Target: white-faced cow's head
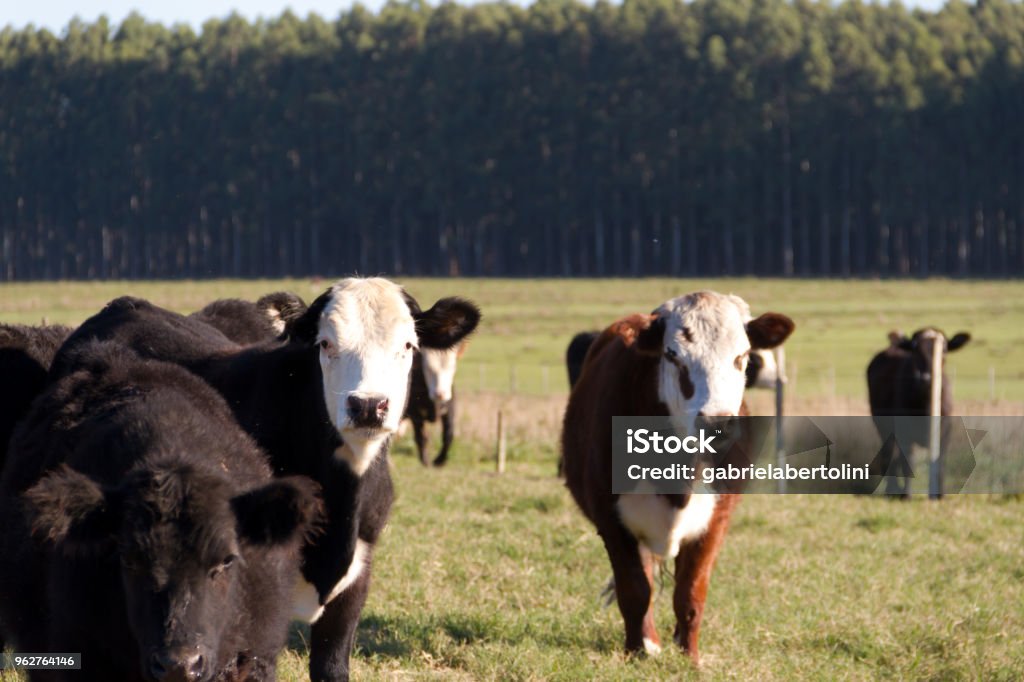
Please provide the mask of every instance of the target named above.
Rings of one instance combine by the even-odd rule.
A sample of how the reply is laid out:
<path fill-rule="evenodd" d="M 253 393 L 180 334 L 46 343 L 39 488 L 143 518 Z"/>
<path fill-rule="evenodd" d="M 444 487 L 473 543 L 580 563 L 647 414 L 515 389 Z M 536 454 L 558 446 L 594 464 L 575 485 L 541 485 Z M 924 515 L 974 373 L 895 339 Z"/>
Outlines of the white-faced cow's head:
<path fill-rule="evenodd" d="M 464 351 L 465 344 L 461 343 L 452 349 L 433 349 L 425 348 L 421 351 L 422 357 L 422 369 L 429 396 L 438 414 L 446 413 L 453 396 L 453 388 L 457 365 L 457 361 Z"/>
<path fill-rule="evenodd" d="M 697 416 L 734 416 L 739 413 L 746 383 L 746 367 L 751 350 L 772 348 L 784 342 L 795 326 L 787 316 L 776 313 L 767 313 L 750 320 L 749 307 L 740 297 L 704 291 L 668 300 L 653 313 L 651 324 L 636 338 L 639 352 L 661 355 L 658 373 L 658 395 L 673 417 L 690 431 Z"/>
<path fill-rule="evenodd" d="M 407 402 L 410 371 L 415 350 L 449 350 L 475 329 L 480 317 L 479 309 L 470 302 L 456 298 L 441 299 L 427 311 L 422 311 L 414 299 L 395 283 L 381 278 L 348 278 L 338 282 L 318 298 L 295 325 L 293 333 L 300 342 L 311 342 L 318 345 L 325 405 L 328 415 L 345 444 L 337 453 L 361 476 L 387 439 L 397 431 Z"/>

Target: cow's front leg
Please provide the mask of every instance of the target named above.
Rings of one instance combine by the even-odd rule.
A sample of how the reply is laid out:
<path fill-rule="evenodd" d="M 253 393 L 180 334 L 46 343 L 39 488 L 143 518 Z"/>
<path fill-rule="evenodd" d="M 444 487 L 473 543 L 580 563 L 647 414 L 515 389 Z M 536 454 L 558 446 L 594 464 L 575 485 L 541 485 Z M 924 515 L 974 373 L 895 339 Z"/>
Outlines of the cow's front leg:
<path fill-rule="evenodd" d="M 425 421 L 421 418 L 415 416 L 412 420 L 414 435 L 414 439 L 419 459 L 424 466 L 430 466 L 430 461 L 428 456 L 426 447 L 428 441 L 425 428 Z"/>
<path fill-rule="evenodd" d="M 440 420 L 442 429 L 442 445 L 439 453 L 433 462 L 434 466 L 443 466 L 447 461 L 449 450 L 454 438 L 454 414 L 455 406 L 453 400 L 444 413 L 440 416 Z"/>
<path fill-rule="evenodd" d="M 713 566 L 726 532 L 730 515 L 738 500 L 738 495 L 727 494 L 718 496 L 713 514 L 705 534 L 697 539 L 682 545 L 676 558 L 675 589 L 673 599 L 673 605 L 677 621 L 674 637 L 675 642 L 686 651 L 695 663 L 699 663 L 698 644 L 700 626 Z"/>
<path fill-rule="evenodd" d="M 624 621 L 626 637 L 625 647 L 627 653 L 657 653 L 661 650 L 660 641 L 655 628 L 653 614 L 653 558 L 648 550 L 642 548 L 634 536 L 618 522 L 613 527 L 601 533 L 613 570 L 616 599 Z"/>
<path fill-rule="evenodd" d="M 325 606 L 323 614 L 311 627 L 310 665 L 310 679 L 314 682 L 335 682 L 348 680 L 350 675 L 350 659 L 359 618 L 369 592 L 370 573 L 369 556 L 360 574 L 350 586 Z"/>

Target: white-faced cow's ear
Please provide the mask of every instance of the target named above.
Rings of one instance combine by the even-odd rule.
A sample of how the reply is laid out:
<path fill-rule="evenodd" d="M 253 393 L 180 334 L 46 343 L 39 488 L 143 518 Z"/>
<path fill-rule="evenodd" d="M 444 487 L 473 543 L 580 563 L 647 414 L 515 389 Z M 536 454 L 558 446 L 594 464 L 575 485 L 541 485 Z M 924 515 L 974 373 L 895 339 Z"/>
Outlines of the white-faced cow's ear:
<path fill-rule="evenodd" d="M 278 479 L 264 486 L 234 497 L 231 501 L 239 537 L 245 542 L 255 545 L 269 545 L 286 543 L 295 540 L 304 540 L 315 532 L 322 517 L 322 506 L 319 496 L 319 486 L 313 481 L 303 476 L 292 476 Z"/>
<path fill-rule="evenodd" d="M 964 332 L 960 332 L 953 336 L 948 342 L 947 352 L 951 352 L 957 350 L 967 344 L 971 338 L 971 334 Z"/>
<path fill-rule="evenodd" d="M 279 332 L 281 336 L 293 337 L 295 324 L 304 314 L 308 308 L 302 298 L 290 292 L 276 292 L 266 295 L 257 300 L 257 308 L 264 313 Z"/>
<path fill-rule="evenodd" d="M 753 349 L 769 349 L 779 346 L 787 339 L 796 326 L 789 317 L 781 314 L 768 312 L 746 323 L 746 327 L 748 338 Z"/>
<path fill-rule="evenodd" d="M 638 332 L 634 346 L 635 350 L 644 355 L 659 357 L 664 353 L 666 322 L 665 318 L 657 313 L 651 314 L 649 324 Z"/>
<path fill-rule="evenodd" d="M 122 497 L 119 491 L 105 489 L 92 479 L 66 465 L 61 465 L 27 491 L 24 496 L 31 521 L 32 533 L 37 537 L 60 545 L 63 551 L 70 554 L 92 551 L 108 550 L 113 543 L 117 533 Z"/>
<path fill-rule="evenodd" d="M 331 299 L 332 290 L 328 289 L 314 300 L 314 302 L 292 321 L 286 325 L 286 332 L 292 340 L 312 346 L 317 343 L 319 331 L 320 318 L 325 308 Z"/>
<path fill-rule="evenodd" d="M 475 330 L 481 318 L 481 311 L 472 302 L 456 297 L 450 297 L 438 300 L 429 310 L 420 312 L 410 307 L 414 317 L 417 335 L 421 348 L 430 348 L 444 350 L 452 348 Z"/>

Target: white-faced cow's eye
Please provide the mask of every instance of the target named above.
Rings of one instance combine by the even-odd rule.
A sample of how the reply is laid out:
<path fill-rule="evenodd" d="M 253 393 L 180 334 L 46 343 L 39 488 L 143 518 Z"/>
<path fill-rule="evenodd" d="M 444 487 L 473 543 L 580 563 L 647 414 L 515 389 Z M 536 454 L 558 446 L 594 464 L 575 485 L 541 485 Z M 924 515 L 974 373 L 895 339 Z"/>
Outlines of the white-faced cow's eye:
<path fill-rule="evenodd" d="M 238 557 L 236 554 L 229 554 L 223 559 L 219 565 L 210 570 L 210 577 L 214 578 L 220 575 L 232 566 L 234 565 Z"/>
<path fill-rule="evenodd" d="M 330 344 L 329 340 L 325 339 L 322 339 L 319 343 L 320 348 L 325 351 L 329 350 Z"/>
<path fill-rule="evenodd" d="M 667 348 L 665 351 L 665 357 L 671 361 L 675 361 L 678 356 L 677 352 L 671 348 Z"/>
<path fill-rule="evenodd" d="M 412 350 L 413 346 L 414 345 L 410 342 L 406 342 L 405 347 L 405 348 L 407 351 Z"/>

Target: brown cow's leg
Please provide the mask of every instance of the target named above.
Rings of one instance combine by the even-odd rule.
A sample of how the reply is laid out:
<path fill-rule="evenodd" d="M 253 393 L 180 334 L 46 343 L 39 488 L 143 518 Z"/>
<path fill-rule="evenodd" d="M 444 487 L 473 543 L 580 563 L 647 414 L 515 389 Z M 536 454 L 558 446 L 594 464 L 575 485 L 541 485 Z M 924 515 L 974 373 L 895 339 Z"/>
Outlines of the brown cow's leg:
<path fill-rule="evenodd" d="M 695 664 L 699 661 L 698 648 L 699 630 L 713 566 L 724 537 L 732 510 L 738 501 L 738 495 L 720 495 L 706 533 L 699 539 L 682 545 L 676 558 L 676 583 L 673 602 L 677 623 L 673 639 L 690 655 Z"/>
<path fill-rule="evenodd" d="M 612 565 L 617 602 L 625 624 L 627 653 L 635 653 L 650 650 L 654 652 L 660 648 L 660 642 L 654 626 L 652 603 L 653 594 L 652 583 L 653 560 L 649 552 L 642 550 L 638 542 L 632 534 L 618 523 L 613 528 L 601 533 Z"/>

